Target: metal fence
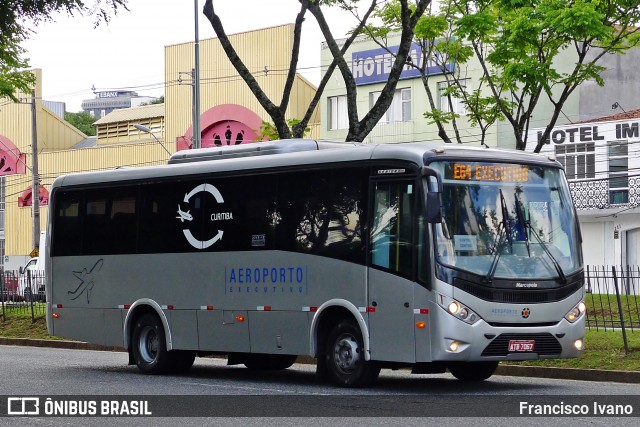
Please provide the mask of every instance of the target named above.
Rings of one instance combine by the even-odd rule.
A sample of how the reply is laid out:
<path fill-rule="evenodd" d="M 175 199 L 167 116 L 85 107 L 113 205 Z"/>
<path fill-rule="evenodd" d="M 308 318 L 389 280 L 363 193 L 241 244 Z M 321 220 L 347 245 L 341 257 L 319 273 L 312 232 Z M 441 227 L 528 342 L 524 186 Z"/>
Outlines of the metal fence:
<path fill-rule="evenodd" d="M 627 332 L 640 331 L 640 266 L 587 266 L 585 270 L 586 301 L 587 307 L 587 325 L 589 329 L 620 332 L 623 338 L 625 350 L 628 354 L 629 349 L 627 337 Z"/>
<path fill-rule="evenodd" d="M 17 315 L 26 317 L 30 316 L 33 322 L 37 318 L 44 317 L 46 313 L 44 279 L 44 274 L 40 271 L 28 271 L 22 276 L 18 271 L 0 270 L 0 315 L 4 321 L 9 315 Z"/>

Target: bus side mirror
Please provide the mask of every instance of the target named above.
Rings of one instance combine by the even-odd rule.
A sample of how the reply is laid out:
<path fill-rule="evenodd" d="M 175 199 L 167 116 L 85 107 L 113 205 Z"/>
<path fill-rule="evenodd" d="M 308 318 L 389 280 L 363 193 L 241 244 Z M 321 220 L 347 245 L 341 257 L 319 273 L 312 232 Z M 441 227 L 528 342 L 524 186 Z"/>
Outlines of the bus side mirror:
<path fill-rule="evenodd" d="M 425 179 L 424 187 L 425 201 L 425 219 L 427 223 L 442 223 L 442 202 L 441 198 L 442 190 L 442 180 L 439 172 L 434 169 L 425 166 L 422 169 L 422 175 Z"/>
<path fill-rule="evenodd" d="M 426 192 L 425 202 L 426 204 L 425 215 L 425 219 L 427 223 L 442 223 L 442 216 L 441 193 L 437 192 Z"/>
<path fill-rule="evenodd" d="M 19 274 L 22 275 L 26 272 L 25 271 L 24 267 L 20 266 L 19 269 Z"/>

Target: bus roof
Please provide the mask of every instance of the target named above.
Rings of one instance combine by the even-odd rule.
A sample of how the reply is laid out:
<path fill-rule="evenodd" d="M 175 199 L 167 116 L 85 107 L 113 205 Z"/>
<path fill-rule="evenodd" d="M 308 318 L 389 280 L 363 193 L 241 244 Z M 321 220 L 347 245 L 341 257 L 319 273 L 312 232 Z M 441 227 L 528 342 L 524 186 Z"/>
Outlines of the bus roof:
<path fill-rule="evenodd" d="M 58 177 L 51 187 L 71 186 L 132 180 L 132 181 L 176 176 L 195 175 L 207 173 L 265 169 L 299 165 L 331 164 L 370 160 L 399 160 L 412 162 L 419 166 L 434 160 L 463 159 L 477 161 L 503 161 L 543 164 L 547 166 L 561 167 L 554 159 L 517 150 L 504 150 L 465 145 L 421 142 L 384 144 L 368 144 L 348 142 L 337 142 L 303 139 L 262 142 L 235 146 L 198 149 L 181 151 L 173 154 L 166 165 L 130 168 L 119 168 L 110 170 L 69 174 Z"/>

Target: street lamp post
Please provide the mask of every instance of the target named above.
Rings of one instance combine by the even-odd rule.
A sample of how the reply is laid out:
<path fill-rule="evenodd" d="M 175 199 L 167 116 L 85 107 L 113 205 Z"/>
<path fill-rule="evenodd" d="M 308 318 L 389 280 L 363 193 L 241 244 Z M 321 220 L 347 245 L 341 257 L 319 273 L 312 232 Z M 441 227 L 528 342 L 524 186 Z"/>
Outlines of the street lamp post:
<path fill-rule="evenodd" d="M 171 156 L 172 155 L 169 151 L 158 139 L 154 134 L 151 129 L 143 125 L 139 124 L 135 124 L 132 126 L 138 130 L 151 135 L 159 145 L 161 145 L 164 150 Z"/>

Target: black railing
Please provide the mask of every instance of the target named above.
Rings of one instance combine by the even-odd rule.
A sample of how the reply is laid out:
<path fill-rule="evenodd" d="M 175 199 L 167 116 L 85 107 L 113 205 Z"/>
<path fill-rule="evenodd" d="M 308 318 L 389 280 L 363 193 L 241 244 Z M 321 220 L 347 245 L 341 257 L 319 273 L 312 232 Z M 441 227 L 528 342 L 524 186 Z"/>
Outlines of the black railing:
<path fill-rule="evenodd" d="M 625 350 L 628 354 L 629 349 L 627 337 L 627 332 L 633 332 L 640 329 L 640 266 L 586 266 L 585 277 L 587 313 L 587 326 L 589 329 L 622 332 Z"/>
<path fill-rule="evenodd" d="M 0 314 L 5 321 L 8 315 L 14 315 L 27 317 L 31 317 L 32 323 L 37 318 L 44 317 L 46 313 L 46 303 L 44 275 L 42 271 L 28 271 L 22 275 L 15 271 L 8 271 L 0 270 Z"/>

